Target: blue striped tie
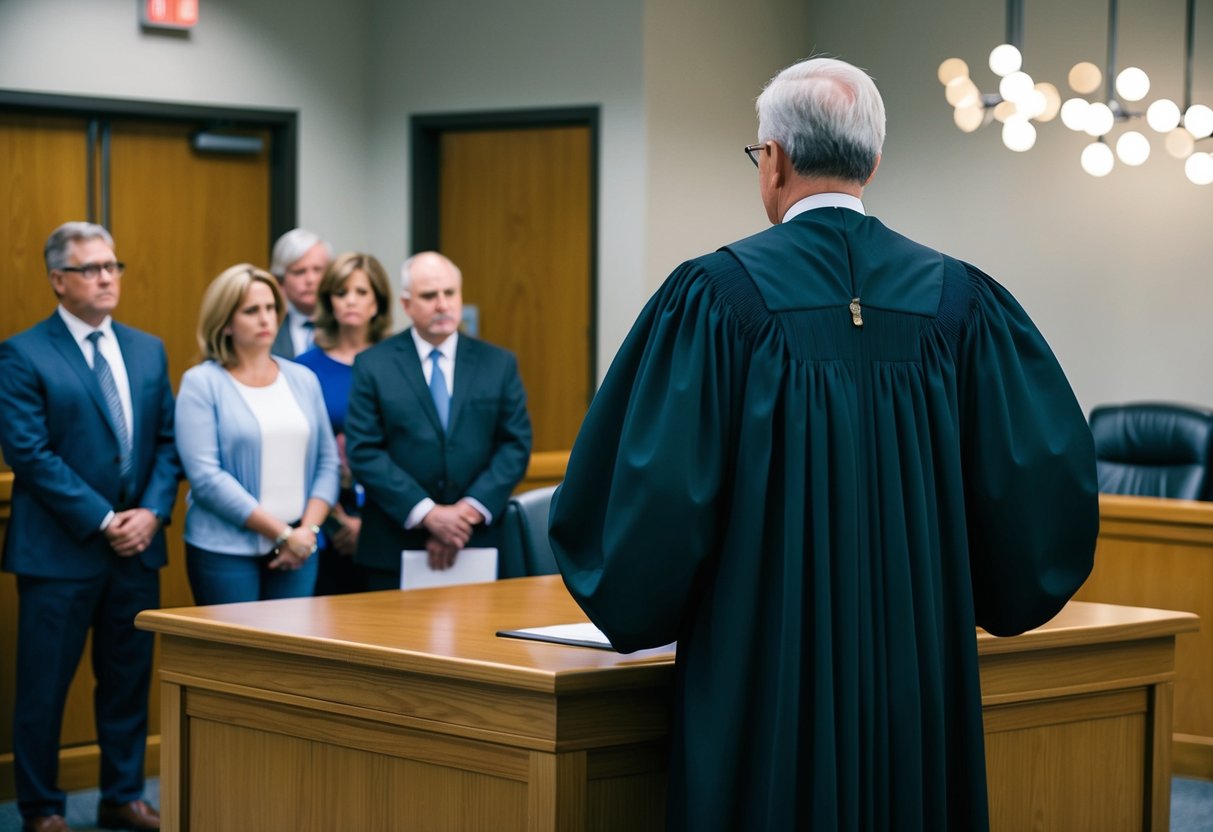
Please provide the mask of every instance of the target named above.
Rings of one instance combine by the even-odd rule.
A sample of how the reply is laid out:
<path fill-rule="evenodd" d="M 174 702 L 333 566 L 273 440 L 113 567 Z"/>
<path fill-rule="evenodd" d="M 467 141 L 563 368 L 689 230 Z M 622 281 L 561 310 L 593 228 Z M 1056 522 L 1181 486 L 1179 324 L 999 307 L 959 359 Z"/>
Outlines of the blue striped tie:
<path fill-rule="evenodd" d="M 110 367 L 99 348 L 99 340 L 104 334 L 100 331 L 95 331 L 86 336 L 93 346 L 94 354 L 93 368 L 98 380 L 115 428 L 121 449 L 121 472 L 123 479 L 127 479 L 131 472 L 133 463 L 131 451 L 131 441 L 119 393 Z"/>
<path fill-rule="evenodd" d="M 450 402 L 450 394 L 447 388 L 445 377 L 439 362 L 441 354 L 439 350 L 435 349 L 430 354 L 433 366 L 429 387 L 441 425 L 445 431 L 448 425 Z"/>

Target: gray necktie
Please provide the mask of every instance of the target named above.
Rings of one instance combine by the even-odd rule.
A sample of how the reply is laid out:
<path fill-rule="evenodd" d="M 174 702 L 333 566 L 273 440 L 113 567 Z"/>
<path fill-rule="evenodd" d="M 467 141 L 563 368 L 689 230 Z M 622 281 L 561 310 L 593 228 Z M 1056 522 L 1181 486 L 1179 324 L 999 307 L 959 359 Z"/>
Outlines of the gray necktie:
<path fill-rule="evenodd" d="M 445 377 L 439 362 L 441 354 L 438 349 L 434 349 L 429 356 L 432 361 L 432 372 L 429 387 L 441 424 L 445 432 L 448 425 L 450 402 L 450 396 L 446 383 Z"/>
<path fill-rule="evenodd" d="M 131 441 L 121 401 L 111 368 L 99 348 L 99 340 L 104 334 L 100 331 L 94 331 L 87 336 L 93 347 L 93 370 L 96 375 L 117 434 L 121 449 L 121 472 L 123 479 L 129 478 L 133 465 Z"/>

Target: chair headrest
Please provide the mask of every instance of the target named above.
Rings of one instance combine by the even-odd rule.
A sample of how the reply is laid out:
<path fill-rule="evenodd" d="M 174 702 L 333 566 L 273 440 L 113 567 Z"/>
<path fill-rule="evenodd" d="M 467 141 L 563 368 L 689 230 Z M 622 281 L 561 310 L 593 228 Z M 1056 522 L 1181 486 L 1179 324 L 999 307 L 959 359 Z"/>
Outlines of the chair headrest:
<path fill-rule="evenodd" d="M 1174 498 L 1207 500 L 1213 497 L 1213 472 L 1209 469 L 1213 458 L 1213 410 L 1172 403 L 1137 403 L 1133 404 L 1100 406 L 1091 411 L 1090 424 L 1095 442 L 1099 487 L 1102 492 Z"/>
<path fill-rule="evenodd" d="M 1208 466 L 1213 445 L 1213 410 L 1172 403 L 1136 403 L 1121 405 L 1103 405 L 1091 411 L 1090 422 L 1097 459 L 1131 464 L 1160 465 L 1194 464 Z"/>

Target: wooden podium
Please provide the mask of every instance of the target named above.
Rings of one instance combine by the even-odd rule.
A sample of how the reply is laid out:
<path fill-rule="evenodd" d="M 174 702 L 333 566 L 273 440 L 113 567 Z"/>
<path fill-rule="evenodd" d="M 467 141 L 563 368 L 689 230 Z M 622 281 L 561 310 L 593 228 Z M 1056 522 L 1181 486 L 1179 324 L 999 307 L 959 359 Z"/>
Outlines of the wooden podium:
<path fill-rule="evenodd" d="M 445 589 L 300 599 L 144 612 L 137 625 L 161 633 L 162 813 L 166 830 L 594 830 L 660 830 L 664 822 L 665 744 L 673 670 L 671 653 L 656 651 L 623 656 L 607 651 L 498 638 L 495 631 L 586 620 L 556 575 Z M 992 823 L 995 829 L 1166 829 L 1169 806 L 1169 734 L 1174 635 L 1197 627 L 1191 614 L 1075 603 L 1042 629 L 1009 640 L 978 635 L 986 716 Z"/>

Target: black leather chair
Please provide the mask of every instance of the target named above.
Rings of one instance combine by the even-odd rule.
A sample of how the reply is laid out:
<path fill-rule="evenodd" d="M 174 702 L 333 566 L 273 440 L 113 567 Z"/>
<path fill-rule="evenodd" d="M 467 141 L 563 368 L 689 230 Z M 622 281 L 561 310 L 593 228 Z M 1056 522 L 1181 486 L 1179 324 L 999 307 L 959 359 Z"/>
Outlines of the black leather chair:
<path fill-rule="evenodd" d="M 1213 500 L 1213 477 L 1209 468 L 1213 460 L 1213 410 L 1181 404 L 1151 402 L 1098 406 L 1090 413 L 1090 425 L 1095 442 L 1099 490 L 1107 493 L 1203 500 Z"/>
<path fill-rule="evenodd" d="M 537 575 L 554 574 L 558 571 L 548 538 L 548 520 L 551 498 L 557 486 L 551 486 L 519 493 L 509 500 L 503 513 L 498 540 L 499 568 L 498 578 L 507 578 Z"/>

